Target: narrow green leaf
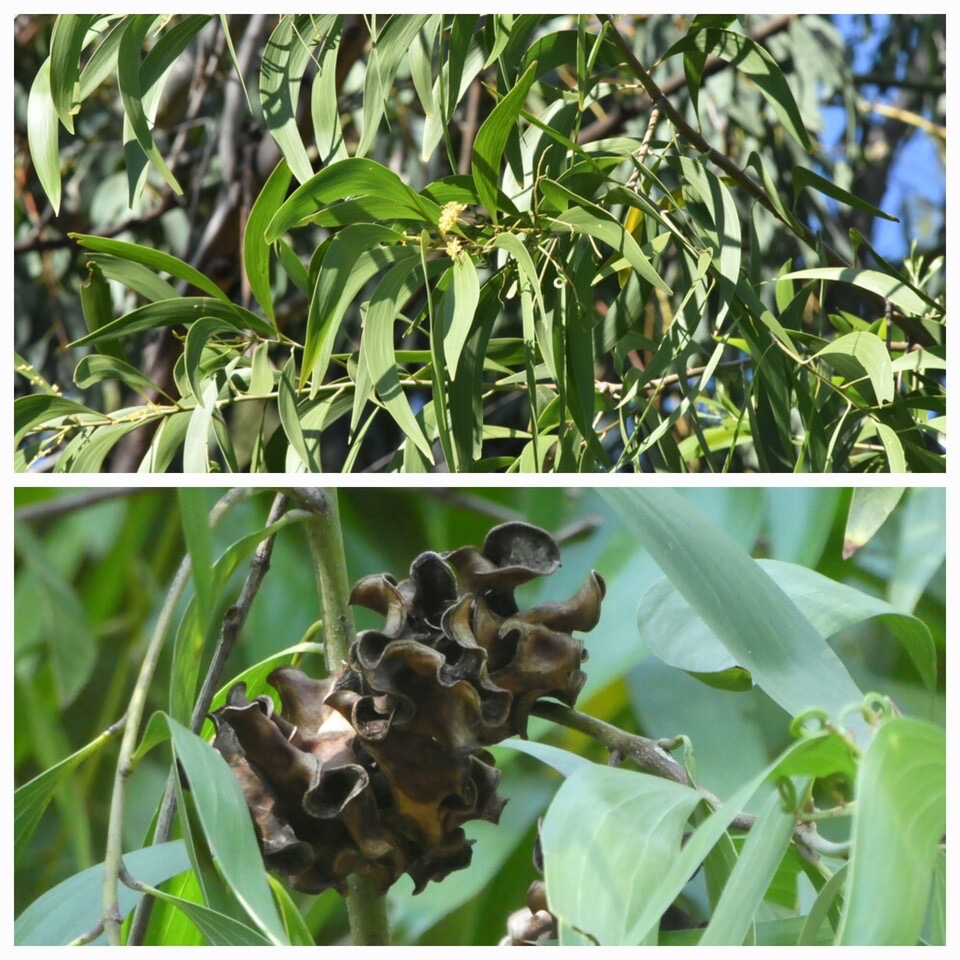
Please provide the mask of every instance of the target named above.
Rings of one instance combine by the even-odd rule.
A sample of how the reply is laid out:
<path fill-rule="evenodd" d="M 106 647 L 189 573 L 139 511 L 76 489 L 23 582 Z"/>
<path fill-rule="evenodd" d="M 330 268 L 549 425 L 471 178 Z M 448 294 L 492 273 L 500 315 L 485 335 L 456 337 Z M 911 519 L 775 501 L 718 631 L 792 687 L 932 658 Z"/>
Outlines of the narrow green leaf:
<path fill-rule="evenodd" d="M 92 354 L 84 357 L 79 361 L 73 375 L 74 382 L 82 389 L 86 389 L 95 384 L 104 380 L 117 380 L 135 391 L 145 398 L 152 400 L 159 396 L 167 397 L 163 391 L 151 380 L 130 364 L 112 357 Z"/>
<path fill-rule="evenodd" d="M 898 278 L 873 270 L 848 267 L 819 267 L 796 271 L 784 275 L 783 279 L 816 279 L 848 283 L 888 299 L 908 316 L 923 316 L 928 310 L 928 304 Z"/>
<path fill-rule="evenodd" d="M 51 96 L 54 108 L 61 122 L 70 133 L 74 133 L 73 116 L 79 106 L 77 95 L 79 91 L 80 59 L 87 31 L 99 18 L 95 15 L 60 14 L 55 20 L 50 40 L 50 64 Z"/>
<path fill-rule="evenodd" d="M 92 473 L 101 472 L 106 458 L 114 447 L 128 434 L 136 430 L 157 417 L 143 414 L 143 406 L 135 410 L 131 408 L 116 412 L 112 415 L 118 418 L 117 422 L 100 425 L 84 429 L 76 435 L 62 452 L 54 468 L 55 472 L 87 472 Z"/>
<path fill-rule="evenodd" d="M 145 91 L 141 85 L 141 69 L 140 52 L 147 35 L 157 21 L 155 15 L 134 15 L 126 28 L 118 48 L 117 79 L 124 110 L 125 124 L 128 124 L 142 152 L 176 194 L 181 195 L 182 189 L 170 170 L 154 141 L 151 128 L 152 117 L 144 100 Z M 131 177 L 130 205 L 134 205 L 139 191 Z"/>
<path fill-rule="evenodd" d="M 801 191 L 809 187 L 855 209 L 894 222 L 899 222 L 898 218 L 889 214 L 845 190 L 825 178 L 802 166 L 795 165 L 792 170 L 792 179 L 794 194 L 794 207 Z"/>
<path fill-rule="evenodd" d="M 888 584 L 888 600 L 898 609 L 905 612 L 914 610 L 931 580 L 946 561 L 947 550 L 946 487 L 918 487 L 910 489 L 901 520 L 897 545 L 894 551 L 895 560 L 893 576 Z"/>
<path fill-rule="evenodd" d="M 32 571 L 44 602 L 36 613 L 44 625 L 45 657 L 53 677 L 53 689 L 59 707 L 65 708 L 73 702 L 90 678 L 97 659 L 98 641 L 81 599 L 73 585 L 62 573 L 60 567 L 49 553 L 46 544 L 25 525 L 15 523 L 14 545 L 18 561 Z"/>
<path fill-rule="evenodd" d="M 883 446 L 886 457 L 888 471 L 892 473 L 906 473 L 908 469 L 904 448 L 896 431 L 887 424 L 880 421 L 875 421 L 874 426 Z"/>
<path fill-rule="evenodd" d="M 296 389 L 296 359 L 292 354 L 281 372 L 278 388 L 278 410 L 284 432 L 290 444 L 290 448 L 299 459 L 299 471 L 321 472 L 321 466 L 318 458 L 319 450 L 316 444 L 308 446 L 301 424 L 298 409 L 298 399 Z"/>
<path fill-rule="evenodd" d="M 96 264 L 106 279 L 118 282 L 151 302 L 176 298 L 179 294 L 175 287 L 144 265 L 127 260 L 118 259 L 110 255 L 98 254 L 91 254 L 89 261 Z"/>
<path fill-rule="evenodd" d="M 765 801 L 752 827 L 708 925 L 699 942 L 700 946 L 743 946 L 768 889 L 791 841 L 796 822 L 794 811 L 783 809 L 783 800 L 775 790 Z"/>
<path fill-rule="evenodd" d="M 480 202 L 487 209 L 494 224 L 498 223 L 499 213 L 496 200 L 500 166 L 508 138 L 516 123 L 536 75 L 537 64 L 533 62 L 528 67 L 512 89 L 506 93 L 480 126 L 475 139 L 471 170 Z"/>
<path fill-rule="evenodd" d="M 172 905 L 185 914 L 203 935 L 210 946 L 271 946 L 271 941 L 251 927 L 227 915 L 196 902 L 182 898 L 155 888 L 152 893 L 157 899 Z"/>
<path fill-rule="evenodd" d="M 440 217 L 440 207 L 428 199 L 419 195 L 403 182 L 397 174 L 374 161 L 361 157 L 351 157 L 332 164 L 306 181 L 290 196 L 273 217 L 266 231 L 266 242 L 273 242 L 290 228 L 310 222 L 331 205 L 349 198 L 371 198 L 376 201 L 378 215 L 386 219 L 416 220 L 425 222 L 435 227 Z"/>
<path fill-rule="evenodd" d="M 225 333 L 236 335 L 236 327 L 221 319 L 214 317 L 201 317 L 190 325 L 185 341 L 183 355 L 184 367 L 193 395 L 199 401 L 202 395 L 204 374 L 201 364 L 205 348 L 212 337 Z"/>
<path fill-rule="evenodd" d="M 88 331 L 96 331 L 114 320 L 112 301 L 109 286 L 99 265 L 93 261 L 87 263 L 88 271 L 88 279 L 80 285 L 81 304 Z M 97 346 L 100 352 L 122 362 L 125 358 L 120 344 L 115 341 L 103 341 Z"/>
<path fill-rule="evenodd" d="M 917 943 L 927 913 L 937 854 L 946 830 L 946 738 L 943 730 L 927 722 L 907 717 L 896 717 L 886 722 L 868 745 L 859 769 L 856 787 L 857 804 L 853 820 L 852 851 L 838 943 L 846 945 L 905 945 Z"/>
<path fill-rule="evenodd" d="M 238 782 L 221 756 L 214 749 L 171 718 L 167 718 L 176 759 L 188 782 L 206 843 L 224 880 L 258 929 L 276 946 L 287 942 L 286 934 L 271 894 L 249 811 Z"/>
<path fill-rule="evenodd" d="M 685 599 L 732 655 L 735 664 L 747 668 L 766 692 L 792 716 L 816 704 L 836 716 L 863 697 L 846 668 L 803 613 L 755 560 L 676 492 L 669 490 L 611 489 L 603 494 Z M 862 724 L 854 717 L 850 724 L 862 733 Z"/>
<path fill-rule="evenodd" d="M 363 157 L 373 145 L 386 104 L 391 98 L 395 78 L 401 64 L 422 27 L 430 20 L 430 14 L 395 14 L 388 17 L 382 28 L 371 35 L 372 47 L 365 74 L 364 82 L 361 137 L 356 149 L 356 157 Z"/>
<path fill-rule="evenodd" d="M 225 303 L 230 303 L 229 298 L 213 281 L 187 263 L 168 253 L 134 243 L 90 235 L 71 233 L 68 235 L 83 248 L 144 265 L 158 272 L 166 272 Z"/>
<path fill-rule="evenodd" d="M 330 31 L 321 36 L 319 48 L 313 55 L 317 66 L 317 73 L 311 85 L 311 112 L 316 145 L 321 165 L 326 166 L 348 157 L 348 152 L 342 130 L 338 100 L 337 73 L 337 60 L 344 16 L 338 14 Z"/>
<path fill-rule="evenodd" d="M 66 777 L 86 759 L 116 737 L 120 730 L 106 732 L 58 763 L 50 767 L 14 791 L 14 866 L 18 863 L 27 846 L 28 842 L 48 805 L 61 787 Z"/>
<path fill-rule="evenodd" d="M 421 452 L 430 464 L 434 462 L 430 445 L 417 421 L 399 381 L 394 344 L 394 323 L 402 306 L 422 284 L 423 278 L 419 266 L 419 258 L 414 255 L 411 259 L 398 263 L 389 270 L 372 295 L 367 312 L 361 348 L 361 362 L 366 364 L 374 389 L 407 437 Z"/>
<path fill-rule="evenodd" d="M 108 76 L 115 72 L 118 50 L 126 25 L 125 21 L 132 15 L 114 14 L 102 17 L 97 27 L 103 31 L 100 41 L 83 67 L 79 80 L 79 99 L 82 103 Z"/>
<path fill-rule="evenodd" d="M 758 564 L 796 605 L 824 641 L 837 634 L 867 620 L 878 618 L 888 625 L 909 654 L 925 684 L 932 689 L 936 681 L 936 648 L 929 630 L 921 620 L 903 613 L 890 603 L 801 566 L 774 560 L 759 560 Z M 694 674 L 713 674 L 728 670 L 737 665 L 736 656 L 703 622 L 668 579 L 663 579 L 652 586 L 640 601 L 637 618 L 641 639 L 657 657 L 670 665 Z"/>
<path fill-rule="evenodd" d="M 191 566 L 191 577 L 194 583 L 198 617 L 201 624 L 207 625 L 211 618 L 215 599 L 212 568 L 213 549 L 209 518 L 210 499 L 206 490 L 202 487 L 185 486 L 177 490 L 181 524 Z"/>
<path fill-rule="evenodd" d="M 747 805 L 750 799 L 765 781 L 781 776 L 813 776 L 824 777 L 839 773 L 849 775 L 854 766 L 849 741 L 837 733 L 826 731 L 808 736 L 787 748 L 772 764 L 741 786 L 719 807 L 703 820 L 686 840 L 681 851 L 667 863 L 648 898 L 630 919 L 631 925 L 626 936 L 626 942 L 633 944 L 640 942 L 658 922 L 660 918 L 722 836 L 731 822 Z"/>
<path fill-rule="evenodd" d="M 770 54 L 754 40 L 740 33 L 712 27 L 690 32 L 663 55 L 662 60 L 681 53 L 698 52 L 717 55 L 750 78 L 773 108 L 784 127 L 806 151 L 812 152 L 812 146 L 803 120 L 789 86 L 779 66 Z"/>
<path fill-rule="evenodd" d="M 822 358 L 844 378 L 853 384 L 862 379 L 868 379 L 879 404 L 888 403 L 894 399 L 895 389 L 891 358 L 884 342 L 874 334 L 867 331 L 856 331 L 841 336 L 829 343 L 813 356 Z"/>
<path fill-rule="evenodd" d="M 712 229 L 704 229 L 704 235 L 713 251 L 713 265 L 720 287 L 720 305 L 713 320 L 714 329 L 719 329 L 734 298 L 740 276 L 742 239 L 739 216 L 736 205 L 730 192 L 717 177 L 708 171 L 701 162 L 681 156 L 680 163 L 683 174 L 683 188 L 685 193 L 693 195 L 706 209 L 712 221 Z"/>
<path fill-rule="evenodd" d="M 243 251 L 245 271 L 251 290 L 272 324 L 276 325 L 270 281 L 270 246 L 263 237 L 267 226 L 284 199 L 291 180 L 291 170 L 282 159 L 270 176 L 251 208 L 243 236 Z"/>
<path fill-rule="evenodd" d="M 409 56 L 411 78 L 422 108 L 425 119 L 437 114 L 437 106 L 434 95 L 433 64 L 433 53 L 442 19 L 442 15 L 436 14 L 431 16 L 423 23 L 410 45 Z"/>
<path fill-rule="evenodd" d="M 223 321 L 239 333 L 248 329 L 263 336 L 270 337 L 275 335 L 273 328 L 261 318 L 239 306 L 204 297 L 184 297 L 148 304 L 75 341 L 73 347 L 96 342 L 105 338 L 125 336 L 157 328 L 180 325 L 189 326 L 201 318 L 208 317 Z"/>
<path fill-rule="evenodd" d="M 591 204 L 588 206 L 576 206 L 562 213 L 552 221 L 551 231 L 568 234 L 577 233 L 595 237 L 601 240 L 625 258 L 638 274 L 658 289 L 668 294 L 673 293 L 643 253 L 633 236 L 611 215 Z"/>
<path fill-rule="evenodd" d="M 211 378 L 201 381 L 196 405 L 192 410 L 184 439 L 183 469 L 185 473 L 208 473 L 210 469 L 210 430 L 215 410 L 214 405 L 219 393 L 219 389 L 215 379 Z"/>
<path fill-rule="evenodd" d="M 437 108 L 433 114 L 425 116 L 423 126 L 423 139 L 420 154 L 421 162 L 428 162 L 441 138 L 449 134 L 449 124 L 458 105 L 477 75 L 484 67 L 485 51 L 479 35 L 474 33 L 474 25 L 479 17 L 461 14 L 455 17 L 450 32 L 449 41 L 441 58 L 439 74 L 434 86 L 433 98 Z"/>
<path fill-rule="evenodd" d="M 403 233 L 386 225 L 374 224 L 356 224 L 344 228 L 333 237 L 325 253 L 308 310 L 307 325 L 301 369 L 301 389 L 309 376 L 311 380 L 311 400 L 315 396 L 327 372 L 337 331 L 344 316 L 353 299 L 370 279 L 396 261 L 416 256 L 411 250 L 397 245 Z"/>
<path fill-rule="evenodd" d="M 66 946 L 95 927 L 100 920 L 103 885 L 103 864 L 99 864 L 72 876 L 49 890 L 27 907 L 16 919 L 14 925 L 14 943 L 18 946 Z M 123 861 L 131 874 L 151 885 L 156 886 L 189 868 L 190 864 L 182 839 L 126 853 Z M 118 898 L 121 917 L 126 917 L 143 896 L 120 884 Z"/>
<path fill-rule="evenodd" d="M 480 294 L 480 285 L 475 266 L 469 256 L 464 253 L 454 260 L 452 268 L 452 282 L 443 295 L 438 306 L 438 317 L 443 335 L 443 348 L 447 371 L 451 380 L 456 378 L 463 349 L 470 334 Z"/>
<path fill-rule="evenodd" d="M 899 502 L 904 492 L 904 487 L 856 487 L 853 492 L 847 518 L 843 547 L 843 559 L 848 559 L 870 540 L 891 514 Z"/>
<path fill-rule="evenodd" d="M 27 135 L 32 163 L 45 193 L 55 213 L 59 213 L 61 197 L 61 184 L 58 119 L 51 97 L 51 65 L 48 57 L 40 67 L 30 88 L 27 110 Z"/>
<path fill-rule="evenodd" d="M 510 738 L 497 745 L 497 749 L 508 749 L 518 751 L 534 757 L 566 777 L 571 775 L 582 768 L 594 766 L 590 761 L 571 751 L 533 740 L 523 740 L 516 738 Z"/>
<path fill-rule="evenodd" d="M 149 447 L 137 469 L 137 473 L 162 473 L 166 471 L 183 445 L 186 431 L 192 415 L 192 410 L 183 410 L 161 418 L 151 441 Z"/>
<path fill-rule="evenodd" d="M 290 170 L 300 183 L 308 181 L 314 172 L 297 124 L 298 100 L 303 76 L 315 47 L 335 25 L 336 15 L 328 14 L 319 16 L 286 14 L 282 16 L 267 41 L 261 65 L 260 80 L 260 100 L 264 119 Z"/>
<path fill-rule="evenodd" d="M 58 424 L 66 418 L 75 417 L 79 423 L 81 418 L 101 419 L 102 415 L 84 405 L 60 396 L 45 393 L 16 398 L 14 402 L 14 447 L 19 446 L 27 434 L 39 427 Z"/>

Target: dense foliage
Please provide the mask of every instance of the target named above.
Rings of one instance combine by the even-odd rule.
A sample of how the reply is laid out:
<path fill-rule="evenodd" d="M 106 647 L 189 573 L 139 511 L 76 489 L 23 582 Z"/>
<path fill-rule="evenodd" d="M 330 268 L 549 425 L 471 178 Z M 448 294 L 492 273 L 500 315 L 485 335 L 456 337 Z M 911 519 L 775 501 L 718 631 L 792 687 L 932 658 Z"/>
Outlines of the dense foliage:
<path fill-rule="evenodd" d="M 513 653 L 472 647 L 459 615 L 488 603 L 497 611 L 490 637 L 531 630 L 534 660 L 551 659 L 572 683 L 557 703 L 560 680 L 541 679 L 523 740 L 513 736 L 476 754 L 507 805 L 464 824 L 473 852 L 451 877 L 415 885 L 407 875 L 388 888 L 386 906 L 394 943 L 491 944 L 509 936 L 609 943 L 943 943 L 945 922 L 945 495 L 939 489 L 611 489 L 389 490 L 341 489 L 337 536 L 328 510 L 323 543 L 345 542 L 346 567 L 318 557 L 315 526 L 331 496 L 290 490 L 286 511 L 278 511 L 274 491 L 19 489 L 16 496 L 15 645 L 15 931 L 17 943 L 54 944 L 96 938 L 110 898 L 116 898 L 116 938 L 131 937 L 131 913 L 144 891 L 161 897 L 133 939 L 150 944 L 336 943 L 362 934 L 334 888 L 310 897 L 265 873 L 250 813 L 229 767 L 212 751 L 206 676 L 228 635 L 231 651 L 210 692 L 221 719 L 244 709 L 287 730 L 299 702 L 287 693 L 274 714 L 275 687 L 327 675 L 331 649 L 346 700 L 367 688 L 402 692 L 406 706 L 378 693 L 365 707 L 370 744 L 388 707 L 400 739 L 415 737 L 410 705 L 425 678 L 463 679 L 468 665 L 494 722 L 533 674 L 506 668 Z M 482 545 L 491 529 L 518 521 L 550 531 L 531 562 L 509 545 L 463 553 L 463 544 Z M 454 599 L 445 563 L 470 571 L 467 591 L 439 632 L 431 610 Z M 370 849 L 404 822 L 380 788 L 384 833 L 350 820 Z M 474 694 L 453 684 L 461 705 L 428 718 L 441 738 L 466 716 Z M 337 602 L 358 581 L 356 620 L 364 650 L 347 653 L 354 637 Z M 158 843 L 161 799 L 169 782 L 175 829 Z M 406 813 L 429 828 L 429 797 L 419 796 Z M 462 744 L 466 756 L 500 736 L 485 729 Z M 381 675 L 364 681 L 341 671 L 346 660 Z M 447 800 L 433 813 L 454 818 L 459 808 Z M 532 910 L 518 915 L 533 884 Z M 430 649 L 410 646 L 426 635 Z"/>
<path fill-rule="evenodd" d="M 851 44 L 830 18 L 812 15 L 760 16 L 334 15 L 20 17 L 16 37 L 16 465 L 19 470 L 266 471 L 941 471 L 945 430 L 944 227 L 942 198 L 895 205 L 902 224 L 892 256 L 875 233 L 875 224 L 891 224 L 898 164 L 919 140 L 934 144 L 942 169 L 945 134 L 944 17 L 854 18 Z M 825 118 L 843 116 L 840 138 Z"/>

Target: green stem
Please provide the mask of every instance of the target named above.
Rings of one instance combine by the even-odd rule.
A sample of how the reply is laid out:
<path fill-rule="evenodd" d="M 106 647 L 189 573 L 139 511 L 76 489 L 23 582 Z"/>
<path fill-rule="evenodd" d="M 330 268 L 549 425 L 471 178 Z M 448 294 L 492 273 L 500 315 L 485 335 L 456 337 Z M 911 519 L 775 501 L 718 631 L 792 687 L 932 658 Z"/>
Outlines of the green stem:
<path fill-rule="evenodd" d="M 121 946 L 120 926 L 122 918 L 119 908 L 118 885 L 122 867 L 122 831 L 124 819 L 126 782 L 132 770 L 132 760 L 137 742 L 150 684 L 165 640 L 172 627 L 178 602 L 189 579 L 191 567 L 189 555 L 182 562 L 165 601 L 146 651 L 125 717 L 125 726 L 114 781 L 108 826 L 102 890 L 102 924 L 110 945 Z"/>
<path fill-rule="evenodd" d="M 348 658 L 355 635 L 353 615 L 348 601 L 350 592 L 336 493 L 333 489 L 297 488 L 285 492 L 302 508 L 312 514 L 305 524 L 313 560 L 324 625 L 324 645 L 328 669 L 331 675 L 339 673 Z M 377 894 L 369 878 L 353 875 L 348 879 L 347 906 L 353 945 L 388 945 L 390 941 L 385 899 Z"/>

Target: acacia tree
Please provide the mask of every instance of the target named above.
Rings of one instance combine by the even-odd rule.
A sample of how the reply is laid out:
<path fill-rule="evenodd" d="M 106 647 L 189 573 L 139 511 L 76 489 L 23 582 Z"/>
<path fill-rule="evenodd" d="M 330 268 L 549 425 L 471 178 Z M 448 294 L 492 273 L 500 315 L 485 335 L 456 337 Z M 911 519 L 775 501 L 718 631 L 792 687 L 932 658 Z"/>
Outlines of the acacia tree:
<path fill-rule="evenodd" d="M 239 945 L 337 943 L 491 944 L 499 941 L 622 944 L 943 944 L 945 925 L 944 493 L 936 489 L 789 489 L 564 491 L 560 490 L 247 490 L 17 490 L 15 802 L 15 939 L 20 944 L 112 943 Z"/>
<path fill-rule="evenodd" d="M 920 247 L 912 220 L 896 264 L 872 240 L 892 167 L 910 133 L 945 143 L 943 18 L 903 16 L 879 33 L 869 76 L 855 75 L 837 26 L 824 17 L 427 15 L 63 16 L 18 20 L 17 327 L 16 466 L 33 470 L 466 471 L 940 471 L 945 463 L 943 225 Z M 823 139 L 823 105 L 846 108 L 843 148 Z M 897 97 L 870 104 L 865 92 L 893 88 Z"/>

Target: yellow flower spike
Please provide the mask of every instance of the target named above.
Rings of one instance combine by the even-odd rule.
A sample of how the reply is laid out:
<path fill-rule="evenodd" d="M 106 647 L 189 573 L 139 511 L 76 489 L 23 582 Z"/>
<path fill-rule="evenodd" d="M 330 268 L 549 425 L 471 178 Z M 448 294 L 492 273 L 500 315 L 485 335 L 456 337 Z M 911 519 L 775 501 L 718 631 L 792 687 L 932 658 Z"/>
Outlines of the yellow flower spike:
<path fill-rule="evenodd" d="M 460 220 L 460 214 L 467 208 L 466 204 L 461 203 L 454 201 L 450 201 L 443 206 L 438 223 L 438 229 L 441 238 L 445 238 L 447 234 Z"/>

